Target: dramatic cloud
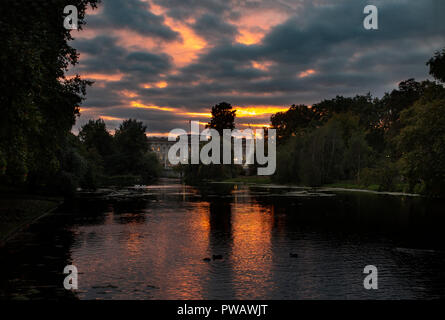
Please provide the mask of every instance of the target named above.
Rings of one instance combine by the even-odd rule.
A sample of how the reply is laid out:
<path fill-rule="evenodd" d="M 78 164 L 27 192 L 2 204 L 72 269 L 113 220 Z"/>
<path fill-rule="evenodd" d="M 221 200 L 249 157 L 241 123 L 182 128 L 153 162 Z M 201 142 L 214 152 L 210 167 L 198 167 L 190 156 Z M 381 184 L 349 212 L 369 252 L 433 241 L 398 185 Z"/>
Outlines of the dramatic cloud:
<path fill-rule="evenodd" d="M 84 30 L 73 35 L 76 39 L 72 44 L 80 51 L 80 63 L 69 74 L 77 73 L 96 82 L 88 93 L 77 128 L 91 118 L 103 117 L 111 131 L 123 119 L 131 117 L 144 120 L 153 134 L 165 133 L 176 127 L 187 128 L 189 120 L 208 121 L 210 106 L 225 100 L 238 108 L 238 126 L 267 124 L 272 113 L 284 110 L 292 104 L 310 104 L 339 95 L 372 94 L 378 96 L 396 87 L 398 82 L 410 78 L 424 79 L 428 77 L 426 62 L 435 51 L 445 46 L 445 22 L 442 18 L 445 2 L 440 0 L 383 0 L 379 1 L 323 0 L 314 1 L 298 0 L 135 0 L 125 1 L 103 0 L 99 10 L 91 12 Z M 363 8 L 368 4 L 375 4 L 379 10 L 379 30 L 365 30 L 363 26 Z"/>

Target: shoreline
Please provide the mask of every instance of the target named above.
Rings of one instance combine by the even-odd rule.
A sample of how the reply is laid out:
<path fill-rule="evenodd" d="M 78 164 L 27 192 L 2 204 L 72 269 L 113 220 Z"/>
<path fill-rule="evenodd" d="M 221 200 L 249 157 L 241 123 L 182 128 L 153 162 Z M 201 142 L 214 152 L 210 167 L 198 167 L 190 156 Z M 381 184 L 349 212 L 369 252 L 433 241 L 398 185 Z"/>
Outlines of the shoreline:
<path fill-rule="evenodd" d="M 0 199 L 0 247 L 4 246 L 4 245 L 18 234 L 39 220 L 55 211 L 63 202 L 63 198 L 47 197 L 42 197 L 30 195 L 15 195 L 3 195 Z"/>
<path fill-rule="evenodd" d="M 357 192 L 374 194 L 385 195 L 400 196 L 419 197 L 423 197 L 423 195 L 414 193 L 409 193 L 397 191 L 378 191 L 366 188 L 342 187 L 338 186 L 333 186 L 329 184 L 318 187 L 314 187 L 304 186 L 292 184 L 284 184 L 274 183 L 268 178 L 256 176 L 248 176 L 228 179 L 221 181 L 214 181 L 211 183 L 228 183 L 239 184 L 254 185 L 260 187 L 283 188 L 294 188 L 301 189 L 314 190 L 322 192 Z"/>

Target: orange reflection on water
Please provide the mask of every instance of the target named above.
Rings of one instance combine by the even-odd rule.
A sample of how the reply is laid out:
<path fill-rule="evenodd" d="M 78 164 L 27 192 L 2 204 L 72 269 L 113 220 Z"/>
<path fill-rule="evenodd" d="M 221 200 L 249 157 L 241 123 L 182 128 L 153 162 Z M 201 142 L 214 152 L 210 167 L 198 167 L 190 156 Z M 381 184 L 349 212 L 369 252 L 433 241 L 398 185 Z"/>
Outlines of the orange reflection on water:
<path fill-rule="evenodd" d="M 272 274 L 271 270 L 272 262 L 271 235 L 273 224 L 273 216 L 270 210 L 256 203 L 246 204 L 246 198 L 240 198 L 236 197 L 232 209 L 233 216 L 232 220 L 233 244 L 233 282 L 235 286 L 235 293 L 239 298 L 260 299 L 265 297 L 270 290 L 267 286 L 271 283 Z"/>
<path fill-rule="evenodd" d="M 157 229 L 151 230 L 157 237 L 160 245 L 157 249 L 154 258 L 157 261 L 156 268 L 152 270 L 153 276 L 162 280 L 162 287 L 166 288 L 165 296 L 169 298 L 189 300 L 187 299 L 204 299 L 204 294 L 203 287 L 205 283 L 202 276 L 208 272 L 208 264 L 202 261 L 203 257 L 208 250 L 210 229 L 209 218 L 209 203 L 205 202 L 193 203 L 193 207 L 184 212 L 181 223 L 177 226 L 177 230 L 171 230 L 169 225 L 161 224 Z M 178 246 L 178 240 L 185 245 Z"/>

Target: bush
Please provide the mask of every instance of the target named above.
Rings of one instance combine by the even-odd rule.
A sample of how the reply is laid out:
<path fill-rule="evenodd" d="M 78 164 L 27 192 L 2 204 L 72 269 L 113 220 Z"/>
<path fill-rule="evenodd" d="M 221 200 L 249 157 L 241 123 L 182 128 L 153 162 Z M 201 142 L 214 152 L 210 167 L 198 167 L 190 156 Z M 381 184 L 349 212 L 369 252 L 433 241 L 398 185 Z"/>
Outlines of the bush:
<path fill-rule="evenodd" d="M 375 184 L 371 185 L 370 185 L 366 188 L 372 191 L 379 191 L 381 187 L 379 185 Z"/>
<path fill-rule="evenodd" d="M 400 174 L 398 168 L 396 164 L 389 161 L 380 162 L 380 166 L 375 168 L 366 168 L 362 170 L 360 174 L 361 178 L 361 183 L 367 186 L 373 186 L 374 188 L 379 185 L 379 191 L 395 191 L 398 184 L 400 184 Z"/>
<path fill-rule="evenodd" d="M 151 152 L 147 152 L 142 159 L 141 167 L 139 171 L 140 171 L 142 178 L 142 182 L 145 183 L 149 183 L 156 179 L 160 176 L 162 171 L 162 167 L 157 158 L 155 153 Z"/>
<path fill-rule="evenodd" d="M 425 194 L 426 192 L 426 185 L 424 181 L 421 182 L 416 184 L 413 188 L 413 192 L 417 194 Z"/>

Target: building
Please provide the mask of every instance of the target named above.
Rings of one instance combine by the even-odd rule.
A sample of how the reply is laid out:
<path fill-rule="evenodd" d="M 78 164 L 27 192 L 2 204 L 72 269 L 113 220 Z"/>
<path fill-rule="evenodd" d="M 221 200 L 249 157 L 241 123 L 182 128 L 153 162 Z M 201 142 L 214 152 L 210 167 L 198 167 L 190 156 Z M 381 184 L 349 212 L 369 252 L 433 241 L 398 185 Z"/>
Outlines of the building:
<path fill-rule="evenodd" d="M 159 161 L 162 165 L 165 168 L 173 167 L 172 166 L 168 160 L 168 153 L 169 149 L 172 145 L 176 143 L 176 141 L 170 141 L 169 142 L 167 138 L 159 138 L 156 137 L 152 138 L 148 138 L 148 140 L 149 150 L 153 152 L 157 155 Z"/>
<path fill-rule="evenodd" d="M 169 162 L 168 157 L 168 153 L 171 146 L 175 144 L 179 140 L 170 141 L 166 138 L 158 137 L 148 138 L 149 150 L 153 152 L 157 155 L 159 161 L 164 168 L 170 168 L 174 166 Z M 242 159 L 243 167 L 247 167 L 246 162 L 246 140 L 242 138 Z M 191 143 L 192 137 L 188 133 L 187 138 L 189 147 L 188 158 L 190 161 Z M 207 142 L 200 141 L 200 147 Z M 233 144 L 231 153 L 233 158 L 234 155 Z M 201 138 L 198 135 L 197 139 Z M 237 160 L 232 158 L 233 160 Z M 222 154 L 221 157 L 222 160 Z"/>

